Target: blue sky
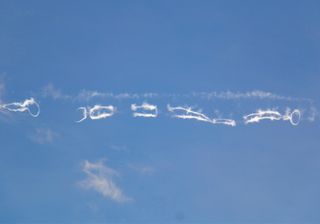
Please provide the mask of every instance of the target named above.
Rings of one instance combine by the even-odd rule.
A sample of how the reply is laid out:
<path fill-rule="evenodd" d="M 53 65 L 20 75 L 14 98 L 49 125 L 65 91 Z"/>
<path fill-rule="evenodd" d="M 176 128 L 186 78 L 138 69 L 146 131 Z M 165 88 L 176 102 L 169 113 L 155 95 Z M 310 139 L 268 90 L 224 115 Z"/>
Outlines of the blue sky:
<path fill-rule="evenodd" d="M 0 2 L 0 115 L 0 223 L 71 222 L 185 223 L 189 222 L 206 223 L 277 223 L 281 222 L 316 223 L 320 222 L 320 151 L 319 131 L 320 35 L 320 2 L 314 1 L 87 1 L 4 1 Z M 167 108 L 168 104 L 192 109 L 211 118 L 223 118 L 235 120 L 238 124 L 234 127 L 195 120 L 175 118 Z M 95 105 L 113 105 L 116 109 L 110 118 L 95 120 L 87 119 L 80 123 L 81 113 L 77 108 L 86 107 L 88 111 Z M 40 117 L 33 117 L 26 112 L 11 112 L 3 106 L 15 102 L 22 103 L 32 96 L 41 107 Z M 280 112 L 280 121 L 265 120 L 246 125 L 242 117 L 255 112 L 260 109 Z M 159 115 L 155 118 L 133 118 L 131 104 L 140 105 L 145 102 L 157 106 Z M 299 125 L 295 126 L 284 120 L 287 108 L 298 109 L 302 116 Z M 88 97 L 97 92 L 101 95 L 84 99 L 84 92 Z"/>

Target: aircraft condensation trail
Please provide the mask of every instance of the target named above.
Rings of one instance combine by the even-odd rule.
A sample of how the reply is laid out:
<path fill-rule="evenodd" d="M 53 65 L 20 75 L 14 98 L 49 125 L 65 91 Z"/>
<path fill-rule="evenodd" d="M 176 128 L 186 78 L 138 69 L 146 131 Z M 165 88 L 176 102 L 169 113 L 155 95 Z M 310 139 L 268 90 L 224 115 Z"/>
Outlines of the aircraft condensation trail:
<path fill-rule="evenodd" d="M 38 117 L 40 114 L 40 107 L 39 105 L 34 98 L 31 98 L 27 99 L 22 102 L 16 102 L 5 104 L 0 105 L 0 110 L 6 110 L 12 112 L 27 112 L 33 117 Z M 33 112 L 33 110 L 29 109 L 33 106 L 37 107 L 36 108 L 36 112 Z"/>
<path fill-rule="evenodd" d="M 213 124 L 221 124 L 231 126 L 236 126 L 236 121 L 231 119 L 222 119 L 214 118 L 212 119 L 207 116 L 201 112 L 193 111 L 191 107 L 183 107 L 179 106 L 175 107 L 171 107 L 170 105 L 167 105 L 167 108 L 169 112 L 181 111 L 186 113 L 182 114 L 178 114 L 172 115 L 173 117 L 183 119 L 195 119 L 195 120 L 207 122 Z"/>
<path fill-rule="evenodd" d="M 269 120 L 273 121 L 274 120 L 278 120 L 289 121 L 292 125 L 296 126 L 299 124 L 301 117 L 301 112 L 297 109 L 296 109 L 291 112 L 290 109 L 287 109 L 286 113 L 282 115 L 281 113 L 275 110 L 268 109 L 266 110 L 258 110 L 257 112 L 249 114 L 243 117 L 245 125 L 246 124 L 253 123 L 257 123 L 261 121 L 259 120 Z"/>
<path fill-rule="evenodd" d="M 243 116 L 243 123 L 245 124 L 258 123 L 262 120 L 280 121 L 281 120 L 285 121 L 289 121 L 292 125 L 297 126 L 301 119 L 301 114 L 300 110 L 296 109 L 292 111 L 288 107 L 286 111 L 283 115 L 278 111 L 274 109 L 258 110 L 257 112 L 253 113 Z M 211 118 L 199 111 L 195 111 L 190 107 L 174 106 L 170 106 L 168 103 L 167 108 L 168 112 L 173 113 L 172 117 L 180 119 L 191 119 L 195 120 L 209 123 L 214 124 L 220 124 L 234 127 L 238 123 L 233 119 Z M 79 123 L 89 118 L 92 120 L 96 120 L 105 119 L 110 117 L 114 115 L 116 111 L 116 107 L 112 105 L 105 106 L 101 105 L 95 105 L 92 107 L 79 107 L 78 110 L 82 110 L 83 115 L 82 119 L 75 121 Z M 133 113 L 133 117 L 156 118 L 158 117 L 158 106 L 146 103 L 141 104 L 143 105 L 131 104 L 131 109 Z"/>
<path fill-rule="evenodd" d="M 96 105 L 91 108 L 89 107 L 79 107 L 78 110 L 82 110 L 83 114 L 83 118 L 77 121 L 79 123 L 89 118 L 92 120 L 96 120 L 103 119 L 113 116 L 116 111 L 116 109 L 115 107 L 111 105 L 105 106 L 100 105 Z"/>
<path fill-rule="evenodd" d="M 131 109 L 133 112 L 133 116 L 136 117 L 154 118 L 156 118 L 158 115 L 158 109 L 156 105 L 152 105 L 147 103 L 143 103 L 142 105 L 131 104 Z M 148 111 L 152 113 L 150 113 L 144 112 L 144 111 Z M 142 110 L 141 112 L 137 112 L 140 110 Z"/>

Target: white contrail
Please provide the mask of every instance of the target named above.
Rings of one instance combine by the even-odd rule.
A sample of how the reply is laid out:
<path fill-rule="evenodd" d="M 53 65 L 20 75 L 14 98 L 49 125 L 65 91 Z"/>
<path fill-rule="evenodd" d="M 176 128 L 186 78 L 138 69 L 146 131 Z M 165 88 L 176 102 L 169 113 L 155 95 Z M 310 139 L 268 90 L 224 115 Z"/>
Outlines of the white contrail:
<path fill-rule="evenodd" d="M 222 124 L 230 126 L 234 126 L 232 127 L 236 126 L 236 121 L 232 119 L 212 119 L 212 123 L 215 124 Z"/>
<path fill-rule="evenodd" d="M 310 102 L 313 100 L 306 98 L 284 96 L 269 92 L 258 90 L 252 90 L 254 91 L 240 92 L 227 91 L 219 92 L 196 92 L 192 93 L 192 97 L 197 97 L 209 100 L 212 99 L 232 100 L 247 99 L 271 100 L 295 101 L 306 101 Z"/>
<path fill-rule="evenodd" d="M 87 108 L 85 107 L 79 107 L 78 110 L 81 110 L 83 114 L 83 118 L 77 121 L 75 121 L 79 123 L 87 119 L 88 117 Z"/>
<path fill-rule="evenodd" d="M 40 107 L 38 103 L 36 102 L 34 98 L 29 98 L 31 99 L 27 99 L 22 102 L 15 102 L 7 104 L 0 104 L 0 110 L 2 109 L 7 110 L 13 112 L 27 112 L 33 117 L 38 117 L 40 114 Z M 37 110 L 34 113 L 30 108 L 33 106 L 35 106 Z"/>
<path fill-rule="evenodd" d="M 275 120 L 280 121 L 278 120 L 288 121 L 293 125 L 295 126 L 299 124 L 301 118 L 301 114 L 300 110 L 296 109 L 291 112 L 290 108 L 286 110 L 285 114 L 282 114 L 276 110 L 272 109 L 268 109 L 266 110 L 258 110 L 257 112 L 253 113 L 250 114 L 243 117 L 244 119 L 245 124 L 254 123 L 259 123 L 261 119 L 262 120 L 271 120 L 271 121 Z"/>
<path fill-rule="evenodd" d="M 170 105 L 167 105 L 167 108 L 169 112 L 176 112 L 174 111 L 186 112 L 183 114 L 178 114 L 172 115 L 173 117 L 183 119 L 194 119 L 200 121 L 207 122 L 213 124 L 222 124 L 230 126 L 236 126 L 236 124 L 235 120 L 229 119 L 219 119 L 213 118 L 215 119 L 210 119 L 209 117 L 202 113 L 201 112 L 193 111 L 191 107 L 183 107 L 179 106 L 175 107 L 171 107 Z"/>
<path fill-rule="evenodd" d="M 133 112 L 133 116 L 136 117 L 154 118 L 156 118 L 158 115 L 158 109 L 156 105 L 152 105 L 147 103 L 143 103 L 142 105 L 131 104 L 131 109 Z M 143 112 L 144 111 L 151 111 L 151 113 Z M 139 110 L 144 110 L 141 112 L 136 112 Z"/>
<path fill-rule="evenodd" d="M 83 113 L 83 118 L 79 119 L 81 120 L 75 121 L 79 123 L 89 118 L 92 120 L 96 120 L 103 119 L 113 116 L 116 111 L 116 109 L 115 107 L 111 105 L 105 106 L 100 105 L 96 105 L 91 108 L 89 107 L 79 107 L 78 110 L 81 110 Z"/>
<path fill-rule="evenodd" d="M 254 99 L 263 100 L 271 100 L 294 101 L 306 101 L 311 102 L 314 100 L 306 98 L 287 96 L 281 95 L 274 93 L 261 90 L 256 90 L 243 92 L 235 91 L 225 91 L 193 92 L 184 94 L 166 93 L 160 93 L 148 92 L 144 93 L 126 92 L 119 93 L 107 92 L 102 92 L 95 90 L 90 90 L 82 89 L 79 93 L 75 95 L 71 95 L 64 93 L 59 89 L 55 88 L 54 84 L 49 84 L 42 88 L 41 96 L 46 98 L 50 97 L 54 99 L 70 100 L 77 101 L 88 101 L 95 98 L 107 98 L 119 100 L 130 99 L 134 99 L 175 98 L 197 98 L 209 100 L 215 99 L 228 100 Z"/>
<path fill-rule="evenodd" d="M 119 100 L 126 99 L 130 99 L 149 98 L 153 98 L 158 97 L 160 96 L 156 93 L 140 93 L 142 94 L 136 93 L 118 93 L 118 94 L 110 92 L 103 92 L 88 90 L 83 90 L 75 97 L 73 97 L 77 100 L 81 100 L 88 101 L 94 98 L 110 98 Z"/>

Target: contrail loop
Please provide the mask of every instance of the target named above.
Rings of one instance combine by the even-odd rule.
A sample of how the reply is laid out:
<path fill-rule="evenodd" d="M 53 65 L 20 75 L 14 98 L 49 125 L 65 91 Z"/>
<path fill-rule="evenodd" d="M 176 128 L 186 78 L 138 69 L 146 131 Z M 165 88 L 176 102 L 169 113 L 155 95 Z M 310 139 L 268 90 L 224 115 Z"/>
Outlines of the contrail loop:
<path fill-rule="evenodd" d="M 283 115 L 279 112 L 275 110 L 271 109 L 266 109 L 268 110 L 259 110 L 257 111 L 258 112 L 252 113 L 243 117 L 245 125 L 246 124 L 255 123 L 259 123 L 261 119 L 262 120 L 271 120 L 271 121 L 275 120 L 280 121 L 278 120 L 289 121 L 292 125 L 297 126 L 299 123 L 301 118 L 301 114 L 300 110 L 296 109 L 291 112 L 290 109 L 287 109 L 286 113 Z"/>
<path fill-rule="evenodd" d="M 131 109 L 133 112 L 133 116 L 136 117 L 154 118 L 156 118 L 158 115 L 158 109 L 156 105 L 152 105 L 147 103 L 143 103 L 142 105 L 131 104 Z M 136 112 L 140 110 L 146 111 L 150 111 L 153 113 L 141 112 Z"/>
<path fill-rule="evenodd" d="M 79 123 L 89 118 L 92 120 L 96 120 L 103 119 L 113 116 L 116 110 L 116 108 L 115 107 L 111 105 L 105 106 L 100 105 L 96 105 L 91 108 L 89 107 L 79 107 L 78 110 L 81 110 L 83 114 L 83 117 L 79 120 L 75 122 Z"/>
<path fill-rule="evenodd" d="M 29 98 L 31 99 L 27 99 L 22 102 L 15 102 L 7 104 L 0 105 L 0 109 L 4 109 L 13 112 L 23 112 L 27 111 L 32 117 L 38 117 L 40 114 L 40 105 L 36 102 L 34 98 Z M 37 109 L 37 112 L 34 113 L 30 108 L 30 107 L 34 105 Z"/>

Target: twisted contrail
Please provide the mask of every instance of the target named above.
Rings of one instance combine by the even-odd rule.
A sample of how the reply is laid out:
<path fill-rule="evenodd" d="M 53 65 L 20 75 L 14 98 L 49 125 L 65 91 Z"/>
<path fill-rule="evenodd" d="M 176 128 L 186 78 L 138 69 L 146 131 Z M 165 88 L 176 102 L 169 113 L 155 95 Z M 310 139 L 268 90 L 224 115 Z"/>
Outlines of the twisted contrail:
<path fill-rule="evenodd" d="M 33 117 L 38 117 L 40 114 L 40 107 L 38 103 L 36 102 L 34 98 L 29 98 L 31 99 L 27 99 L 22 102 L 15 102 L 7 104 L 0 104 L 0 110 L 3 109 L 12 112 L 27 112 Z M 37 108 L 36 112 L 34 112 L 29 108 L 33 106 L 34 106 Z"/>
<path fill-rule="evenodd" d="M 296 109 L 291 112 L 290 108 L 289 110 L 288 108 L 284 115 L 282 114 L 276 110 L 270 109 L 266 109 L 268 110 L 258 110 L 257 112 L 253 113 L 250 114 L 243 117 L 245 125 L 246 124 L 255 123 L 259 123 L 261 119 L 262 120 L 271 120 L 271 121 L 275 120 L 280 121 L 278 120 L 289 121 L 292 125 L 297 126 L 299 123 L 301 118 L 301 114 L 300 110 Z"/>
<path fill-rule="evenodd" d="M 158 115 L 158 109 L 156 105 L 152 105 L 147 103 L 143 103 L 142 105 L 131 104 L 131 109 L 133 112 L 133 116 L 136 117 L 154 118 L 156 118 Z M 144 111 L 148 111 L 152 113 L 150 113 L 144 112 Z M 142 112 L 139 112 L 139 110 L 142 110 Z"/>
<path fill-rule="evenodd" d="M 175 118 L 186 119 L 194 119 L 200 121 L 207 122 L 213 124 L 221 124 L 231 126 L 236 126 L 236 121 L 231 119 L 218 119 L 216 118 L 212 119 L 207 116 L 201 112 L 193 111 L 191 107 L 183 107 L 179 106 L 175 107 L 171 107 L 170 105 L 167 105 L 167 108 L 169 112 L 173 112 L 174 113 L 175 111 L 186 112 L 183 114 L 177 114 L 171 115 Z"/>
<path fill-rule="evenodd" d="M 116 111 L 116 109 L 115 107 L 111 105 L 105 106 L 100 105 L 96 105 L 91 108 L 89 107 L 79 107 L 78 110 L 81 110 L 83 114 L 83 117 L 79 120 L 75 122 L 77 122 L 79 123 L 89 118 L 92 120 L 96 120 L 103 119 L 113 116 Z"/>

